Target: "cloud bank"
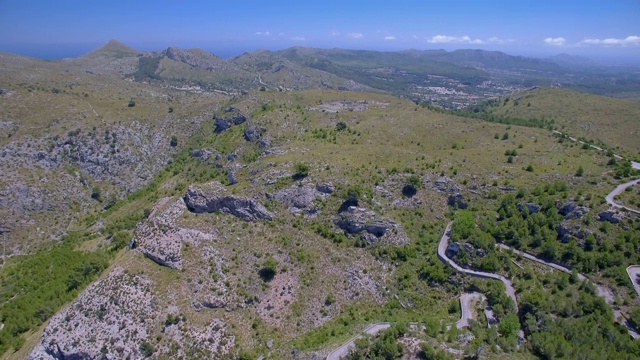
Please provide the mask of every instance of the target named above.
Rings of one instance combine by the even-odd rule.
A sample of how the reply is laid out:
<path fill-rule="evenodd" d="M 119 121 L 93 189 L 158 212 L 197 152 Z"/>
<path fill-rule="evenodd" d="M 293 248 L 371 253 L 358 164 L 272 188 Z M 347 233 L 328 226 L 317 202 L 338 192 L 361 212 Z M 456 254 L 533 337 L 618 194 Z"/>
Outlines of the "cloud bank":
<path fill-rule="evenodd" d="M 636 45 L 640 45 L 640 36 L 632 36 L 634 35 L 623 38 L 604 38 L 606 39 L 589 38 L 581 41 L 580 44 L 597 45 L 616 45 L 625 46 Z"/>
<path fill-rule="evenodd" d="M 466 35 L 461 37 L 442 35 L 437 35 L 428 40 L 429 43 L 439 44 L 448 43 L 454 43 L 475 44 L 483 44 L 484 41 L 477 39 L 473 39 Z"/>

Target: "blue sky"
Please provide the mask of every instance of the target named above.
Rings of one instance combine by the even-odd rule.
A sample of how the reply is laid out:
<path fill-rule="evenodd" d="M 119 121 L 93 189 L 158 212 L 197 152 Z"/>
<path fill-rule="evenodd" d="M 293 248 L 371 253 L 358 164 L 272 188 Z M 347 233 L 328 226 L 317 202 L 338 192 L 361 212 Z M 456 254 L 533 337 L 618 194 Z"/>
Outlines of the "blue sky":
<path fill-rule="evenodd" d="M 589 56 L 593 58 L 621 62 L 640 61 L 640 0 L 574 0 L 414 1 L 354 1 L 344 0 L 304 1 L 253 1 L 249 0 L 201 1 L 132 1 L 0 0 L 0 51 L 11 51 L 39 57 L 53 58 L 82 55 L 111 39 L 117 39 L 141 50 L 159 50 L 171 45 L 186 48 L 199 47 L 225 58 L 258 49 L 276 50 L 294 46 L 382 50 L 474 48 L 503 51 L 511 54 L 541 56 L 563 53 Z"/>

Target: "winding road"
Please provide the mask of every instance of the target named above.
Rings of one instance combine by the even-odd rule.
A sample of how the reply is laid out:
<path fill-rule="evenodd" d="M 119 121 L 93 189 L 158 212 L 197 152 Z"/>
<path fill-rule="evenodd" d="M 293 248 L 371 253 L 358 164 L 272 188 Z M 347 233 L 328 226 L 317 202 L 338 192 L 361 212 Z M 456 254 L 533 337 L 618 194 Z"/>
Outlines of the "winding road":
<path fill-rule="evenodd" d="M 456 324 L 456 328 L 459 329 L 469 326 L 469 320 L 474 318 L 473 310 L 470 304 L 475 299 L 482 301 L 486 300 L 486 298 L 483 294 L 476 292 L 470 293 L 465 293 L 460 296 L 461 314 L 461 318 Z"/>
<path fill-rule="evenodd" d="M 605 197 L 606 202 L 610 205 L 617 208 L 625 209 L 630 212 L 640 215 L 640 211 L 623 205 L 615 202 L 615 197 L 625 191 L 629 187 L 640 184 L 640 178 L 632 181 L 622 184 L 618 186 L 610 193 Z M 634 166 L 634 168 L 640 169 L 640 163 L 633 162 L 631 163 L 637 165 L 637 167 Z"/>
<path fill-rule="evenodd" d="M 446 250 L 448 246 L 448 242 L 450 237 L 451 229 L 453 222 L 450 222 L 447 226 L 438 246 L 438 257 L 444 262 L 448 264 L 458 271 L 469 275 L 481 278 L 486 278 L 498 280 L 503 282 L 505 286 L 507 295 L 513 300 L 517 309 L 518 304 L 515 292 L 515 288 L 513 287 L 512 282 L 502 275 L 467 269 L 460 266 L 446 255 Z"/>
<path fill-rule="evenodd" d="M 505 285 L 507 293 L 514 300 L 517 308 L 517 302 L 515 299 L 515 290 L 512 285 L 511 281 L 500 275 L 471 270 L 463 268 L 445 255 L 446 250 L 450 236 L 450 232 L 453 222 L 449 222 L 439 244 L 438 251 L 438 256 L 443 262 L 447 263 L 459 271 L 474 276 L 501 280 Z M 635 339 L 639 339 L 640 335 L 629 326 L 619 310 L 615 309 L 614 299 L 609 289 L 605 286 L 600 285 L 593 282 L 587 277 L 581 273 L 577 273 L 578 278 L 582 281 L 586 280 L 592 282 L 596 288 L 599 296 L 604 298 L 607 303 L 611 306 L 614 313 L 614 320 L 617 321 L 627 328 L 629 334 Z M 558 264 L 546 261 L 528 253 L 515 249 L 503 244 L 497 244 L 496 246 L 502 249 L 508 250 L 529 260 L 534 261 L 560 271 L 571 274 L 572 270 Z M 640 273 L 640 267 L 631 266 L 627 270 L 637 291 L 640 291 L 640 286 L 636 286 L 636 284 L 633 280 L 632 274 Z"/>

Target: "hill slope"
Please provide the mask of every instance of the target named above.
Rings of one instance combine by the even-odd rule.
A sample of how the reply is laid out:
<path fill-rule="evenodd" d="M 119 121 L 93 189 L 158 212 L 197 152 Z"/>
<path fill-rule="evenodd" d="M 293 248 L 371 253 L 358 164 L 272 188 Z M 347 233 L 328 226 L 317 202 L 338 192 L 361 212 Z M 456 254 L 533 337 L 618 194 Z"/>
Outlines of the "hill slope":
<path fill-rule="evenodd" d="M 640 150 L 640 103 L 632 101 L 581 93 L 567 89 L 553 88 L 538 88 L 511 95 L 508 99 L 504 98 L 490 102 L 491 106 L 486 107 L 487 112 L 498 115 L 525 118 L 543 118 L 554 121 L 558 130 L 565 131 L 573 136 L 595 141 L 596 143 L 603 144 L 610 148 L 618 148 L 623 151 L 636 155 Z"/>

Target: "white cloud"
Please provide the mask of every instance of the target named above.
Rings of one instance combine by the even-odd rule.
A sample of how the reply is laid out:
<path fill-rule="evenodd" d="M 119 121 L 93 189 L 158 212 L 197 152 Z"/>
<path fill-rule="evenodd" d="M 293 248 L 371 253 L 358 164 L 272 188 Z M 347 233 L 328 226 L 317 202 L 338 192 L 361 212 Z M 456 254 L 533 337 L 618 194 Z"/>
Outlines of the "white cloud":
<path fill-rule="evenodd" d="M 580 44 L 599 45 L 619 45 L 623 46 L 634 45 L 640 45 L 640 36 L 628 36 L 625 38 L 608 38 L 604 39 L 590 38 L 584 40 L 580 42 Z"/>
<path fill-rule="evenodd" d="M 565 44 L 566 43 L 566 39 L 562 37 L 552 38 L 551 37 L 549 38 L 544 39 L 544 42 L 549 45 L 556 46 L 561 46 Z"/>
<path fill-rule="evenodd" d="M 396 40 L 396 37 L 394 36 L 386 36 L 385 35 L 384 40 Z"/>
<path fill-rule="evenodd" d="M 307 40 L 303 37 L 301 37 L 295 36 L 297 37 L 292 37 L 291 40 L 296 41 L 303 41 Z"/>
<path fill-rule="evenodd" d="M 504 39 L 496 37 L 492 37 L 487 40 L 488 43 L 497 44 L 501 44 L 501 45 L 505 44 L 509 44 L 515 42 L 513 39 Z"/>
<path fill-rule="evenodd" d="M 353 39 L 360 39 L 364 37 L 365 36 L 361 33 L 351 33 L 347 34 L 347 36 Z"/>
<path fill-rule="evenodd" d="M 335 37 L 340 35 L 340 32 L 336 31 L 332 31 L 330 34 L 330 36 Z"/>
<path fill-rule="evenodd" d="M 479 39 L 473 39 L 466 35 L 461 37 L 442 35 L 437 35 L 429 39 L 428 42 L 437 44 L 442 43 L 454 43 L 477 44 L 483 44 L 484 42 Z"/>
<path fill-rule="evenodd" d="M 268 31 L 264 32 L 257 32 L 254 34 L 261 36 L 271 36 L 271 33 Z"/>

